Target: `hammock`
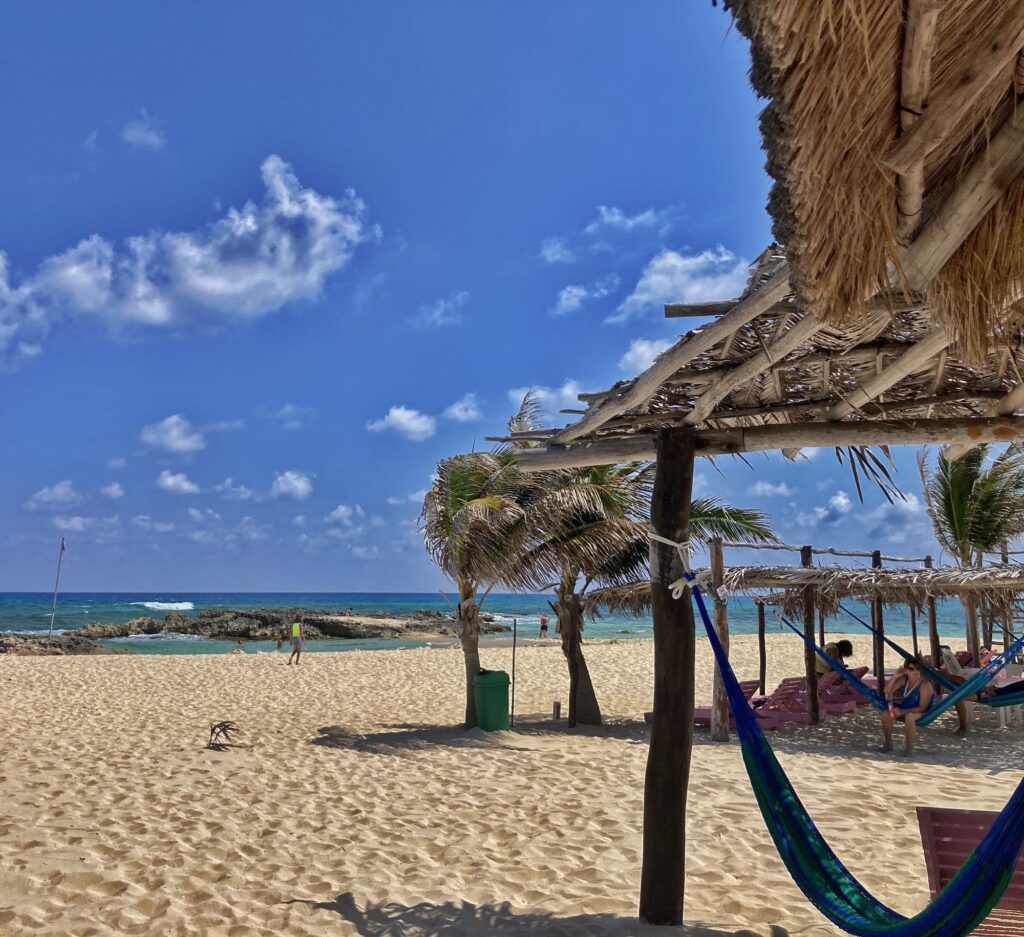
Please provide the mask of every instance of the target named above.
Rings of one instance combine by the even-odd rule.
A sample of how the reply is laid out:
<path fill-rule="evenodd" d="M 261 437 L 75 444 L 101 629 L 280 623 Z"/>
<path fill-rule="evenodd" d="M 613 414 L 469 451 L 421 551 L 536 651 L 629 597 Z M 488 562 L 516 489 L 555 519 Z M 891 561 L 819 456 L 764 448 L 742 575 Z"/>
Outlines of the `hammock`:
<path fill-rule="evenodd" d="M 907 919 L 872 897 L 832 852 L 804 808 L 766 740 L 732 670 L 691 572 L 685 573 L 717 661 L 732 708 L 746 769 L 765 823 L 787 869 L 807 898 L 833 923 L 855 937 L 962 937 L 972 931 L 988 914 L 1007 887 L 1024 842 L 1024 780 L 1020 784 L 981 842 L 951 881 L 923 911 Z"/>
<path fill-rule="evenodd" d="M 880 710 L 888 710 L 888 702 L 885 697 L 858 677 L 840 661 L 829 654 L 823 649 L 819 647 L 799 629 L 784 616 L 780 616 L 780 620 L 788 627 L 802 638 L 807 645 L 824 661 L 859 693 L 869 700 L 874 707 Z"/>

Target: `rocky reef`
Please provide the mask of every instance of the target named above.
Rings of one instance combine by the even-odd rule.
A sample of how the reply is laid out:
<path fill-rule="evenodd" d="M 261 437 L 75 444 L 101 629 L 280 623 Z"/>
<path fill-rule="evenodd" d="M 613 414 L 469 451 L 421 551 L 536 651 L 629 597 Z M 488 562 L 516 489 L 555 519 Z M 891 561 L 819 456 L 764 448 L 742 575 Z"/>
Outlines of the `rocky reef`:
<path fill-rule="evenodd" d="M 213 608 L 199 611 L 194 618 L 177 612 L 168 613 L 162 620 L 151 616 L 141 616 L 124 623 L 91 622 L 76 632 L 77 636 L 92 639 L 108 639 L 140 634 L 151 635 L 166 633 L 194 635 L 217 640 L 274 640 L 290 638 L 292 622 L 301 621 L 308 639 L 351 639 L 396 638 L 419 634 L 455 635 L 453 618 L 430 609 L 421 610 L 408 617 L 396 617 L 380 612 L 346 615 L 331 611 L 296 608 L 267 608 L 247 609 Z M 481 626 L 483 634 L 510 631 L 508 626 L 497 623 L 485 616 Z"/>
<path fill-rule="evenodd" d="M 0 654 L 10 654 L 18 656 L 45 656 L 86 655 L 124 653 L 124 651 L 113 649 L 76 633 L 51 637 L 8 634 L 0 634 Z"/>

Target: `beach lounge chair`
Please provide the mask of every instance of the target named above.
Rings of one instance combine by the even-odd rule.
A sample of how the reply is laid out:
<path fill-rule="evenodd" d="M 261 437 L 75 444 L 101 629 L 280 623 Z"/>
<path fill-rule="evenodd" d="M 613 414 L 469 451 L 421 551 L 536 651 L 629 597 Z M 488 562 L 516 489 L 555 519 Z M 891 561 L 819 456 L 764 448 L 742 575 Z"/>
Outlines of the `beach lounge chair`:
<path fill-rule="evenodd" d="M 820 675 L 817 688 L 819 704 L 819 711 L 831 714 L 846 714 L 856 710 L 857 703 L 849 689 L 849 685 L 844 681 L 839 673 L 833 671 Z"/>
<path fill-rule="evenodd" d="M 760 688 L 759 680 L 749 680 L 747 681 L 741 681 L 740 685 L 748 701 L 756 697 Z M 695 722 L 695 724 L 702 725 L 710 725 L 710 717 L 711 707 L 695 707 L 695 716 L 706 713 L 706 721 L 702 722 Z M 653 721 L 653 712 L 649 711 L 644 713 L 645 722 L 650 723 Z"/>
<path fill-rule="evenodd" d="M 998 815 L 994 812 L 918 806 L 917 812 L 930 889 L 932 897 L 945 887 L 985 834 Z M 1019 860 L 1009 885 L 1000 900 L 986 919 L 973 933 L 982 937 L 1020 937 L 1024 932 L 1024 860 Z"/>
<path fill-rule="evenodd" d="M 781 724 L 789 722 L 807 724 L 809 720 L 806 703 L 806 677 L 790 677 L 782 680 L 773 692 L 761 701 L 756 698 L 748 697 L 748 702 L 763 729 L 775 729 Z M 711 707 L 695 707 L 694 722 L 696 726 L 710 726 L 711 718 Z M 730 726 L 734 725 L 733 717 L 730 712 Z"/>

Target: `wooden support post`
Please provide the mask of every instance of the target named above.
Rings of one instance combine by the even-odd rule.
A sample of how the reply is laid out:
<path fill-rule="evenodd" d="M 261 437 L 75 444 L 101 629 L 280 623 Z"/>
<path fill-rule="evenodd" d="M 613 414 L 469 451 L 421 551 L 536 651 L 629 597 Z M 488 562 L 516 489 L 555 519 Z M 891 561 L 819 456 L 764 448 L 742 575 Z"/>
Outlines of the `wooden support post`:
<path fill-rule="evenodd" d="M 917 626 L 917 607 L 914 605 L 910 605 L 910 620 L 912 640 L 912 646 L 914 654 L 919 656 L 919 648 Z"/>
<path fill-rule="evenodd" d="M 818 624 L 819 628 L 818 633 L 819 640 L 818 642 L 820 647 L 824 648 L 826 642 L 825 635 L 826 631 L 825 626 L 826 617 L 823 609 L 818 609 Z"/>
<path fill-rule="evenodd" d="M 764 601 L 757 601 L 758 628 L 759 662 L 759 693 L 763 696 L 766 692 L 766 648 L 765 635 L 766 627 Z"/>
<path fill-rule="evenodd" d="M 639 916 L 644 922 L 657 925 L 682 924 L 685 868 L 685 817 L 693 732 L 694 678 L 694 614 L 688 589 L 679 601 L 672 597 L 670 585 L 682 575 L 683 565 L 674 547 L 652 540 L 650 550 L 651 602 L 654 636 L 654 710 L 644 788 L 643 851 L 639 906 Z M 651 507 L 651 525 L 655 532 L 680 544 L 688 540 L 695 452 L 695 432 L 690 427 L 660 431 L 657 442 L 657 461 Z"/>
<path fill-rule="evenodd" d="M 1014 603 L 1013 596 L 1003 598 L 1001 605 L 1003 638 L 1003 649 L 1008 650 L 1012 640 L 1011 636 L 1013 631 L 1013 611 Z M 1004 566 L 1009 564 L 1009 558 L 1008 545 L 1005 541 L 1001 547 L 1001 562 Z M 1019 66 L 1022 59 L 1018 59 Z"/>
<path fill-rule="evenodd" d="M 820 720 L 817 684 L 816 654 L 810 645 L 805 644 L 804 649 L 808 715 L 812 724 L 817 724 Z M 804 633 L 813 644 L 815 634 L 815 586 L 804 586 L 803 598 L 804 602 Z M 808 545 L 801 547 L 801 566 L 808 568 L 812 566 L 812 547 Z"/>
<path fill-rule="evenodd" d="M 717 741 L 729 741 L 729 703 L 720 668 L 716 665 L 713 678 L 711 725 L 711 737 Z M 712 591 L 716 593 L 718 588 L 724 583 L 724 560 L 722 538 L 714 537 L 710 543 L 710 559 L 712 579 Z M 727 607 L 720 603 L 716 594 L 714 608 L 714 622 L 717 634 L 727 654 L 729 650 L 729 632 Z"/>
<path fill-rule="evenodd" d="M 873 657 L 874 671 L 880 691 L 885 684 L 885 645 L 883 640 L 884 626 L 882 603 L 879 598 L 873 597 L 871 603 L 871 614 L 872 624 L 876 631 L 873 637 Z M 872 568 L 882 568 L 881 551 L 873 551 L 872 556 Z"/>
<path fill-rule="evenodd" d="M 937 621 L 935 601 L 934 597 L 928 596 L 926 605 L 931 661 L 933 667 L 937 668 L 941 665 L 940 641 L 937 629 Z M 924 558 L 924 568 L 933 569 L 933 558 L 929 555 Z"/>

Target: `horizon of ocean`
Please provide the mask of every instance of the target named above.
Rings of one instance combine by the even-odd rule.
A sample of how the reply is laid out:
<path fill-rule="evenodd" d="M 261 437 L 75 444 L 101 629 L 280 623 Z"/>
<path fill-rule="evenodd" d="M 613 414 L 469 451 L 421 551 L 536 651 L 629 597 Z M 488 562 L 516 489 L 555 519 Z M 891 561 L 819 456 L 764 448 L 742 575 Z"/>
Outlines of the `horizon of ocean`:
<path fill-rule="evenodd" d="M 210 608 L 297 608 L 342 612 L 350 608 L 357 614 L 376 612 L 397 617 L 408 616 L 419 610 L 451 612 L 453 603 L 439 593 L 290 593 L 227 592 L 223 593 L 181 592 L 103 593 L 65 593 L 59 596 L 53 628 L 55 633 L 73 632 L 92 621 L 123 623 L 147 614 L 159 618 L 173 611 L 189 615 Z M 49 630 L 52 604 L 52 593 L 0 593 L 0 633 L 39 634 Z M 550 613 L 548 594 L 490 594 L 483 606 L 483 612 L 510 626 L 516 620 L 520 637 L 537 637 L 540 613 Z M 234 642 L 209 640 L 190 635 L 150 636 L 141 635 L 103 642 L 137 652 L 153 654 L 188 654 L 221 653 L 234 647 Z M 625 638 L 650 638 L 653 634 L 651 618 L 608 613 L 602 618 L 586 621 L 585 637 L 592 639 Z M 390 649 L 434 646 L 438 643 L 422 639 L 335 639 L 310 642 L 309 651 Z M 731 635 L 757 634 L 756 604 L 748 596 L 729 597 L 729 625 Z M 964 630 L 963 609 L 957 601 L 937 602 L 937 619 L 940 636 L 963 637 Z M 898 637 L 911 635 L 909 610 L 902 608 L 885 609 L 885 632 Z M 861 634 L 865 629 L 847 615 L 829 619 L 826 626 L 830 632 Z M 247 642 L 243 649 L 253 654 L 277 649 L 274 642 Z M 870 613 L 865 604 L 849 603 L 852 612 L 869 621 Z M 785 630 L 769 613 L 768 632 Z M 919 620 L 919 636 L 926 638 L 926 624 Z M 488 637 L 507 640 L 509 635 L 501 634 Z"/>

